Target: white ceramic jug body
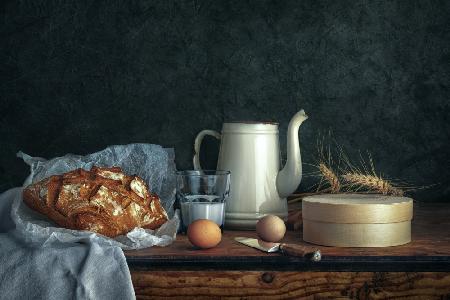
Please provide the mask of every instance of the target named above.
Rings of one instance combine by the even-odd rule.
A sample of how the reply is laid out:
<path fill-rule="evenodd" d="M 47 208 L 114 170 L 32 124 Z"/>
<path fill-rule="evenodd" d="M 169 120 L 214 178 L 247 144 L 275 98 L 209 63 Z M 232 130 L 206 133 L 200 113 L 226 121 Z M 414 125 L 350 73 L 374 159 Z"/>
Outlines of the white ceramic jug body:
<path fill-rule="evenodd" d="M 287 161 L 281 170 L 280 161 L 278 123 L 257 123 L 253 122 L 231 123 L 224 123 L 221 134 L 212 130 L 203 130 L 196 137 L 194 147 L 195 152 L 193 160 L 194 168 L 201 171 L 200 160 L 200 146 L 205 135 L 211 135 L 221 140 L 217 169 L 231 171 L 231 189 L 230 196 L 226 202 L 225 226 L 229 228 L 242 229 L 254 229 L 258 220 L 269 213 L 286 219 L 288 213 L 286 197 L 296 190 L 301 181 L 302 171 L 300 149 L 298 135 L 300 125 L 308 118 L 303 109 L 294 115 L 289 124 L 287 135 Z"/>
<path fill-rule="evenodd" d="M 231 193 L 226 205 L 225 227 L 229 228 L 246 229 L 254 229 L 258 219 L 268 214 L 273 214 L 285 219 L 287 215 L 287 200 L 279 197 L 276 186 L 277 175 L 280 170 L 280 154 L 278 132 L 278 125 L 274 123 L 224 123 L 223 128 L 217 169 L 231 170 Z"/>
<path fill-rule="evenodd" d="M 221 134 L 212 130 L 204 130 L 197 136 L 195 145 L 196 153 L 194 157 L 194 169 L 201 170 L 199 158 L 200 145 L 205 135 L 211 135 L 221 140 L 217 169 L 231 171 L 231 188 L 230 195 L 226 202 L 225 227 L 235 229 L 254 229 L 258 220 L 268 214 L 277 215 L 283 219 L 287 219 L 287 203 L 286 198 L 281 198 L 277 190 L 277 176 L 280 170 L 280 155 L 278 129 L 278 123 L 248 123 L 224 123 Z"/>

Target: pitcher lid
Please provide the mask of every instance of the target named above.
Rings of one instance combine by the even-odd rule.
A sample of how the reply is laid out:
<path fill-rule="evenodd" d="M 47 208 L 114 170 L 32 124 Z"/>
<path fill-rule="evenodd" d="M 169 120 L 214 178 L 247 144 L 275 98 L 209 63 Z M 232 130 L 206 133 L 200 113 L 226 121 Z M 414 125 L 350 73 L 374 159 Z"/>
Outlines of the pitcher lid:
<path fill-rule="evenodd" d="M 264 122 L 244 121 L 234 121 L 230 122 L 223 123 L 222 131 L 223 133 L 227 132 L 242 133 L 278 133 L 278 123 L 274 122 Z"/>
<path fill-rule="evenodd" d="M 244 120 L 240 121 L 227 121 L 224 123 L 229 123 L 250 124 L 256 124 L 273 125 L 279 125 L 279 123 L 278 122 L 268 121 L 251 121 Z"/>

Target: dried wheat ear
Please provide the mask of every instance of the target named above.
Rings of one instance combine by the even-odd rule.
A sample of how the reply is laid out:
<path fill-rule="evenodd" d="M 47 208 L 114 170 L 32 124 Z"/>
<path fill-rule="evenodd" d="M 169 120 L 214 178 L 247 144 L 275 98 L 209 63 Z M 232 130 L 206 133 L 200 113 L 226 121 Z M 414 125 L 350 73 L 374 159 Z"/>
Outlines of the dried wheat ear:
<path fill-rule="evenodd" d="M 384 195 L 403 196 L 404 192 L 399 188 L 395 187 L 387 180 L 375 175 L 368 175 L 360 173 L 347 173 L 343 175 L 342 174 L 342 178 L 352 186 L 350 187 L 366 188 L 372 191 L 380 193 Z"/>
<path fill-rule="evenodd" d="M 332 169 L 328 167 L 322 162 L 319 165 L 319 169 L 323 177 L 327 180 L 330 185 L 330 193 L 337 193 L 341 190 L 341 185 L 338 176 L 334 173 Z"/>

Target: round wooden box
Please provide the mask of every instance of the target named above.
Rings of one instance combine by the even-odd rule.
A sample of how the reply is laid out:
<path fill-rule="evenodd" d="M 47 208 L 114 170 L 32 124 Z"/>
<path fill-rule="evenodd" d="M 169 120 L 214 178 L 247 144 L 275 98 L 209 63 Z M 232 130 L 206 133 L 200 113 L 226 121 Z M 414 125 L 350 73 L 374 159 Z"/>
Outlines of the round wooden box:
<path fill-rule="evenodd" d="M 302 202 L 303 232 L 303 240 L 307 242 L 327 246 L 350 247 L 382 247 L 402 245 L 411 242 L 411 222 L 413 214 L 413 202 L 412 198 L 367 194 L 324 194 L 305 197 Z"/>

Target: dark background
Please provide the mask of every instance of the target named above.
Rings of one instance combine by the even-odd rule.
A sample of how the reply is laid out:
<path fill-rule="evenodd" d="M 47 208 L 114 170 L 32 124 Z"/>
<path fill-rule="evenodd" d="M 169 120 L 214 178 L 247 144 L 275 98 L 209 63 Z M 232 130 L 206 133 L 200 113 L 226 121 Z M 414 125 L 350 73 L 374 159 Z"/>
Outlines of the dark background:
<path fill-rule="evenodd" d="M 206 128 L 219 130 L 225 120 L 271 120 L 280 122 L 280 143 L 285 157 L 285 135 L 289 118 L 302 107 L 310 117 L 301 127 L 300 136 L 305 173 L 313 173 L 318 139 L 330 131 L 337 143 L 343 146 L 353 162 L 359 160 L 358 150 L 371 152 L 377 171 L 391 178 L 408 182 L 417 187 L 434 185 L 410 194 L 420 201 L 449 200 L 450 192 L 450 1 L 108 1 L 1 1 L 0 31 L 0 191 L 20 185 L 30 170 L 15 154 L 20 150 L 31 155 L 49 158 L 70 153 L 84 154 L 97 151 L 111 144 L 146 142 L 175 148 L 177 168 L 192 168 L 193 139 L 199 131 Z M 218 144 L 210 138 L 203 147 L 205 167 L 214 168 Z M 306 190 L 319 178 L 306 176 L 299 189 Z"/>

